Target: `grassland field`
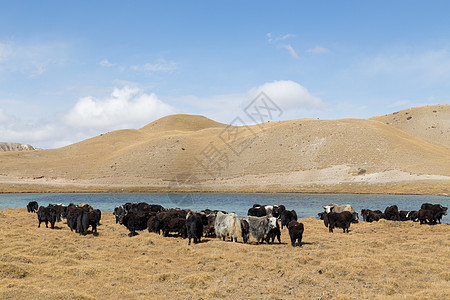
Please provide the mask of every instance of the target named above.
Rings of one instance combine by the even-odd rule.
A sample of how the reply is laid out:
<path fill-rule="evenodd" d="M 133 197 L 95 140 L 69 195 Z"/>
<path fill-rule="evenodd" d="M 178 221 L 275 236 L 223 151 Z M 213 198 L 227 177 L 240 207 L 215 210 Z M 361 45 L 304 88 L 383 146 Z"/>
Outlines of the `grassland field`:
<path fill-rule="evenodd" d="M 345 235 L 340 229 L 330 234 L 322 222 L 312 217 L 298 220 L 305 225 L 302 248 L 290 246 L 287 229 L 282 230 L 282 244 L 257 245 L 252 237 L 251 244 L 224 242 L 214 238 L 204 238 L 201 243 L 188 246 L 187 240 L 177 237 L 163 237 L 155 233 L 141 232 L 138 236 L 130 238 L 126 228 L 115 223 L 115 217 L 110 213 L 104 213 L 97 235 L 90 234 L 83 236 L 70 231 L 64 221 L 57 224 L 54 230 L 42 226 L 38 228 L 37 214 L 27 213 L 25 209 L 1 209 L 0 214 L 0 299 L 208 299 L 215 298 L 244 299 L 450 299 L 450 224 L 421 225 L 417 223 L 386 221 L 352 224 L 349 233 Z"/>

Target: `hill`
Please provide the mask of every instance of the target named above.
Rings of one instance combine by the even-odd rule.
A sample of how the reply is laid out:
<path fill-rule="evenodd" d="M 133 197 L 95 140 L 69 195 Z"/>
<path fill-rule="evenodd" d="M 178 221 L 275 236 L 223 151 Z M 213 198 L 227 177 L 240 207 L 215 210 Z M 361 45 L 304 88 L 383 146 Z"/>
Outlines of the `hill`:
<path fill-rule="evenodd" d="M 0 152 L 13 151 L 23 151 L 34 150 L 36 149 L 32 146 L 28 144 L 14 143 L 12 143 L 0 142 Z"/>
<path fill-rule="evenodd" d="M 442 110 L 434 120 L 435 127 L 445 128 L 449 106 L 433 107 L 412 109 L 414 122 L 398 128 L 387 122 L 385 118 L 328 120 L 302 119 L 266 123 L 252 126 L 234 127 L 219 123 L 202 116 L 186 115 L 167 116 L 139 129 L 121 130 L 99 136 L 59 149 L 0 154 L 0 191 L 169 191 L 174 190 L 262 192 L 378 192 L 405 193 L 450 193 L 450 148 L 445 142 L 449 135 L 444 133 L 433 141 L 419 125 L 427 123 L 420 118 L 431 118 L 429 114 Z"/>
<path fill-rule="evenodd" d="M 141 128 L 142 131 L 151 133 L 156 132 L 179 131 L 197 131 L 209 128 L 223 128 L 227 125 L 220 123 L 216 122 L 210 119 L 203 116 L 182 114 L 178 114 L 176 115 L 172 115 L 161 118 Z"/>
<path fill-rule="evenodd" d="M 415 107 L 396 112 L 383 116 L 374 117 L 372 120 L 376 120 L 387 124 L 404 131 L 412 135 L 443 144 L 450 147 L 450 105 L 431 105 L 429 106 Z"/>

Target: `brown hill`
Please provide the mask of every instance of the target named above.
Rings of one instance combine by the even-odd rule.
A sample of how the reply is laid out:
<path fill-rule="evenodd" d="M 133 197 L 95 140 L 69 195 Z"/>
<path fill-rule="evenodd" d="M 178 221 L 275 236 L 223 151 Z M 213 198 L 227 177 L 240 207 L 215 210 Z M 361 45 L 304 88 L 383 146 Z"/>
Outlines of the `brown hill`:
<path fill-rule="evenodd" d="M 228 126 L 201 116 L 175 115 L 160 119 L 138 130 L 120 130 L 92 138 L 60 149 L 0 154 L 0 191 L 20 190 L 35 191 L 41 189 L 50 191 L 67 190 L 75 191 L 84 190 L 170 190 L 174 188 L 186 190 L 231 191 L 301 191 L 338 192 L 378 192 L 449 193 L 450 166 L 450 147 L 412 135 L 377 120 L 350 119 L 336 120 L 324 120 L 302 119 L 239 127 Z"/>
<path fill-rule="evenodd" d="M 416 107 L 407 109 L 389 114 L 388 115 L 371 118 L 372 120 L 376 120 L 387 124 L 404 131 L 412 135 L 443 144 L 450 147 L 450 105 L 446 104 L 447 105 L 435 105 Z"/>
<path fill-rule="evenodd" d="M 212 128 L 222 128 L 226 127 L 226 125 L 212 120 L 203 116 L 182 114 L 178 114 L 176 115 L 172 115 L 161 118 L 141 128 L 142 131 L 152 133 L 156 132 L 169 131 L 198 131 L 203 129 Z"/>

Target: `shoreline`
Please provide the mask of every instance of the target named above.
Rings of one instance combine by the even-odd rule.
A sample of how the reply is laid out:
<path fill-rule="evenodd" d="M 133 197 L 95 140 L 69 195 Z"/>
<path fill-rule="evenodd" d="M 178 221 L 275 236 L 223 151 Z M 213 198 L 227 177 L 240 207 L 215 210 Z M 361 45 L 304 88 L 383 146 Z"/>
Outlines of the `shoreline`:
<path fill-rule="evenodd" d="M 59 183 L 57 184 L 49 182 L 0 182 L 0 194 L 26 193 L 71 193 L 75 194 L 92 193 L 228 193 L 232 194 L 247 193 L 265 194 L 276 193 L 323 194 L 380 194 L 403 195 L 427 195 L 450 196 L 450 182 L 447 180 L 434 180 L 432 181 L 403 181 L 378 184 L 356 183 L 345 183 L 330 185 L 323 185 L 319 184 L 303 186 L 279 186 L 269 185 L 265 186 L 257 185 L 239 186 L 231 187 L 226 185 L 202 186 L 199 188 L 181 187 L 173 188 L 169 186 L 133 185 L 102 184 L 88 183 Z"/>

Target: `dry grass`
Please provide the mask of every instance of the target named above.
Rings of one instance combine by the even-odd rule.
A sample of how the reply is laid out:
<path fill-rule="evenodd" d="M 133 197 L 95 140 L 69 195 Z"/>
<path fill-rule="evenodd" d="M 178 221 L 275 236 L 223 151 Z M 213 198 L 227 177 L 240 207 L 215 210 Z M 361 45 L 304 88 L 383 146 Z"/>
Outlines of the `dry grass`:
<path fill-rule="evenodd" d="M 260 245 L 225 242 L 207 238 L 202 244 L 187 246 L 187 241 L 180 238 L 164 238 L 156 234 L 144 232 L 133 238 L 128 237 L 126 228 L 115 224 L 112 214 L 104 213 L 98 236 L 80 236 L 70 231 L 64 222 L 57 224 L 58 229 L 37 228 L 36 214 L 27 214 L 25 209 L 5 209 L 0 211 L 2 223 L 0 232 L 0 299 L 106 299 L 173 298 L 191 299 L 228 298 L 260 298 L 285 299 L 289 298 L 344 299 L 358 298 L 381 299 L 450 299 L 450 233 L 448 224 L 431 226 L 408 222 L 382 221 L 370 224 L 366 223 L 352 224 L 349 235 L 338 231 L 331 235 L 320 221 L 310 218 L 300 220 L 305 224 L 304 245 L 300 248 L 293 248 L 288 244 Z M 289 242 L 285 228 L 282 232 L 282 242 Z"/>
<path fill-rule="evenodd" d="M 373 119 L 387 124 L 404 131 L 412 135 L 449 146 L 450 146 L 450 110 L 448 109 L 448 105 L 431 105 L 429 106 L 415 107 L 396 112 L 387 115 L 371 118 Z"/>

